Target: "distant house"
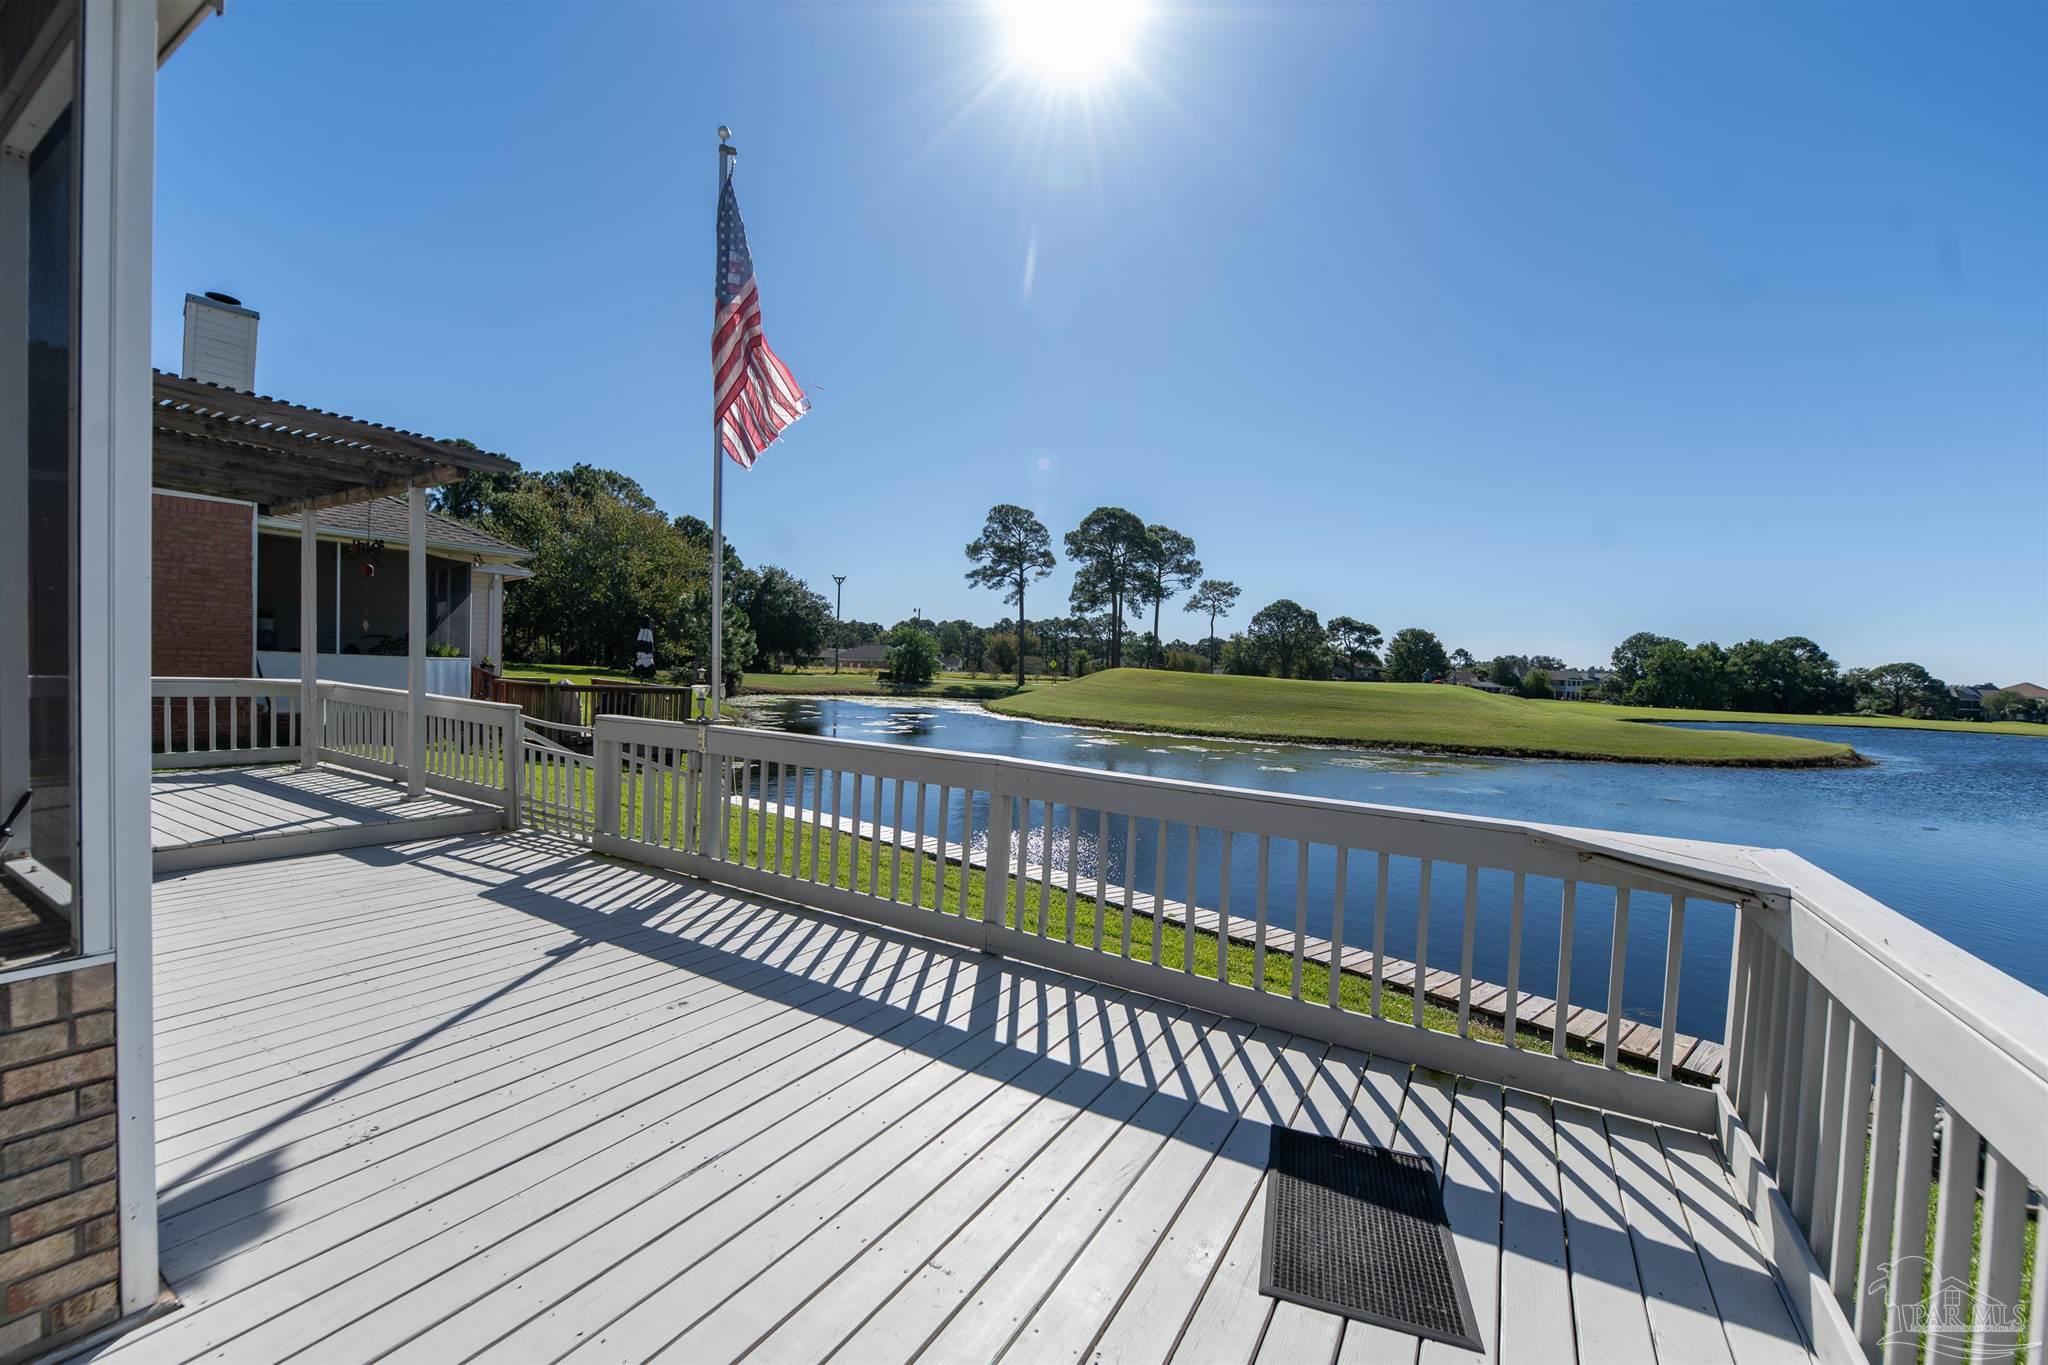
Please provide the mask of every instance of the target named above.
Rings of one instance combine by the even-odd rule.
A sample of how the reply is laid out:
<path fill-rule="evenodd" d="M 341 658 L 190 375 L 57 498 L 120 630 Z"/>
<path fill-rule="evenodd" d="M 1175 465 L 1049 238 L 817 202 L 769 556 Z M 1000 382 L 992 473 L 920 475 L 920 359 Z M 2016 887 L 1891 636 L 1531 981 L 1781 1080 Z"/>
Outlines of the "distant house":
<path fill-rule="evenodd" d="M 1494 682 L 1489 676 L 1476 670 L 1468 669 L 1454 669 L 1448 676 L 1447 681 L 1453 684 L 1491 693 L 1501 693 L 1510 690 Z"/>
<path fill-rule="evenodd" d="M 2048 701 L 2048 688 L 2031 682 L 2017 682 L 2002 689 L 2016 694 L 2029 700 Z"/>
<path fill-rule="evenodd" d="M 1567 668 L 1553 671 L 1546 671 L 1554 696 L 1564 700 L 1582 700 L 1598 694 L 1611 674 L 1611 670 Z"/>
<path fill-rule="evenodd" d="M 1978 685 L 1951 685 L 1949 689 L 1955 718 L 1972 720 L 1981 718 L 1983 697 L 1986 693 L 1997 690 L 1995 686 L 1989 683 Z"/>
<path fill-rule="evenodd" d="M 188 296 L 186 376 L 155 375 L 155 400 L 160 422 L 214 423 L 209 434 L 158 433 L 152 519 L 153 673 L 165 677 L 299 677 L 299 515 L 269 516 L 262 505 L 166 488 L 162 471 L 197 462 L 231 468 L 250 458 L 226 420 L 206 417 L 211 407 L 247 399 L 254 383 L 257 314 L 223 298 Z M 319 675 L 322 679 L 395 687 L 406 686 L 408 508 L 405 494 L 316 511 Z M 530 576 L 527 551 L 451 519 L 428 513 L 426 526 L 427 638 L 428 691 L 467 696 L 471 662 L 502 664 L 504 591 L 509 583 Z M 327 414 L 291 406 L 289 419 L 304 429 L 300 442 L 317 449 Z"/>
<path fill-rule="evenodd" d="M 836 654 L 841 667 L 851 667 L 859 669 L 881 669 L 886 663 L 890 646 L 882 643 L 877 643 L 843 648 Z M 828 653 L 825 657 L 825 662 L 831 662 L 833 656 Z"/>

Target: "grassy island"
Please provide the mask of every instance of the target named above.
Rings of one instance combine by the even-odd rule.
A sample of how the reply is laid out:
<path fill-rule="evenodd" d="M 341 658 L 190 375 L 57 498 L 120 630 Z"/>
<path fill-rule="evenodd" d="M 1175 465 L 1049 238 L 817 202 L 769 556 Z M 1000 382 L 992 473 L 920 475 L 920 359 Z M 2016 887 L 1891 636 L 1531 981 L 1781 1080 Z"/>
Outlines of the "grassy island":
<path fill-rule="evenodd" d="M 986 704 L 996 713 L 1107 728 L 1233 738 L 1488 755 L 1737 766 L 1790 767 L 1854 766 L 1864 762 L 1849 745 L 1775 735 L 1678 729 L 1631 722 L 1605 707 L 1533 701 L 1444 685 L 1311 682 L 1118 668 L 1052 688 L 1033 688 Z"/>

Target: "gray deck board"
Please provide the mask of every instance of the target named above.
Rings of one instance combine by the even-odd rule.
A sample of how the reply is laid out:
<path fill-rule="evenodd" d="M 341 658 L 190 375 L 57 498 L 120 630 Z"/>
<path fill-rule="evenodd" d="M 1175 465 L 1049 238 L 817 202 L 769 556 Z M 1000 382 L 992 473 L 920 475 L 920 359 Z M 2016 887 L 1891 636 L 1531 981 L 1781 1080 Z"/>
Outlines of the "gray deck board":
<path fill-rule="evenodd" d="M 387 843 L 398 837 L 428 838 L 478 833 L 493 828 L 499 820 L 499 808 L 478 799 L 433 792 L 412 799 L 400 783 L 324 765 L 305 771 L 290 763 L 257 766 L 159 771 L 152 775 L 150 803 L 152 849 L 158 871 L 187 870 L 280 856 L 278 849 L 293 856 Z"/>
<path fill-rule="evenodd" d="M 157 883 L 163 1265 L 184 1306 L 102 1349 L 109 1361 L 812 1360 L 1420 1360 L 1440 1355 L 1417 1339 L 1258 1295 L 1267 1129 L 1275 1121 L 1420 1152 L 1437 1161 L 1486 1338 L 1512 1360 L 1650 1359 L 1652 1318 L 1662 1359 L 1690 1359 L 1704 1340 L 1746 1362 L 1807 1356 L 1709 1142 L 1410 1067 L 588 855 L 542 835 L 453 838 L 165 875 Z"/>

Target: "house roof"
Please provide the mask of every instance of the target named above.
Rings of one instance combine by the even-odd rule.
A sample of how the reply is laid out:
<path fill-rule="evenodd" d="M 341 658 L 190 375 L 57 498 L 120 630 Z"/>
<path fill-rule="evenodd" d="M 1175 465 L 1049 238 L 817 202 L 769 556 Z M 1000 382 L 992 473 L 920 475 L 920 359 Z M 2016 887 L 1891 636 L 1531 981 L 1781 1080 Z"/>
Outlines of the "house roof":
<path fill-rule="evenodd" d="M 386 541 L 403 546 L 409 534 L 407 501 L 401 496 L 389 495 L 351 506 L 318 509 L 314 516 L 320 535 Z M 428 512 L 427 543 L 430 549 L 519 560 L 529 559 L 531 552 L 455 519 Z M 297 517 L 265 516 L 266 527 L 297 532 Z"/>
<path fill-rule="evenodd" d="M 2020 682 L 2007 686 L 2004 690 L 2016 693 L 2023 697 L 2037 700 L 2048 699 L 2048 688 L 2031 682 Z"/>
<path fill-rule="evenodd" d="M 514 461 L 454 442 L 158 371 L 154 374 L 152 412 L 153 483 L 158 488 L 254 502 L 269 514 L 336 507 L 417 487 L 445 485 L 468 473 L 516 472 Z"/>

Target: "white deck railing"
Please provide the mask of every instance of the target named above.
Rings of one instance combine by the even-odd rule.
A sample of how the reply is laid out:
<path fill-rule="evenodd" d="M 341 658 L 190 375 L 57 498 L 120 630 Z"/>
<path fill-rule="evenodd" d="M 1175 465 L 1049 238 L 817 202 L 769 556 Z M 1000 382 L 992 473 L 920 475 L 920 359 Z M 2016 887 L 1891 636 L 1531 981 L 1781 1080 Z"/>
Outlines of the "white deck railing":
<path fill-rule="evenodd" d="M 1718 1134 L 1818 1352 L 1826 1360 L 1926 1360 L 2011 1358 L 2018 1340 L 1997 1315 L 2030 1298 L 2035 1334 L 2048 1317 L 2048 1255 L 2022 1285 L 2022 1241 L 2048 1171 L 2048 1000 L 1790 853 L 1288 796 L 1009 759 L 732 728 L 600 717 L 592 758 L 527 750 L 525 809 L 531 822 L 591 840 L 595 848 L 1423 1065 Z M 1655 1026 L 1672 1038 L 1688 917 L 1733 916 L 1734 946 L 1724 986 L 1728 1069 L 1713 1087 L 1677 1081 L 1667 1043 L 1650 1074 L 1623 1065 L 1624 996 L 1632 932 L 1664 936 Z M 1523 1037 L 1529 896 L 1558 886 L 1560 947 L 1589 914 L 1610 917 L 1604 1028 L 1590 1058 L 1555 1028 L 1538 1048 Z M 1425 1009 L 1424 983 L 1448 974 L 1416 971 L 1397 1012 L 1384 982 L 1390 862 L 1414 865 L 1423 885 L 1464 887 L 1455 1011 Z M 1480 875 L 1512 879 L 1504 944 L 1503 1027 L 1484 1037 L 1472 1022 Z M 1336 862 L 1329 944 L 1308 937 L 1307 858 Z M 1363 967 L 1332 992 L 1305 947 Z M 1171 852 L 1120 866 L 1112 828 Z M 1083 876 L 1075 845 L 1091 829 L 1110 863 Z M 1252 903 L 1233 903 L 1231 863 L 1252 859 Z M 1954 1325 L 1955 1285 L 1984 1305 L 1975 1327 Z M 1556 952 L 1555 1000 L 1572 1001 L 1570 951 Z M 1931 1215 L 1935 1231 L 1932 1267 L 1916 1265 Z M 1370 889 L 1363 923 L 1345 882 Z M 1225 959 L 1215 934 L 1251 940 Z M 1205 852 L 1220 859 L 1220 876 L 1197 875 Z M 1415 958 L 1432 961 L 1421 916 Z"/>
<path fill-rule="evenodd" d="M 152 761 L 155 767 L 204 767 L 291 761 L 301 757 L 298 723 L 300 683 L 284 679 L 164 678 L 152 679 Z M 430 789 L 489 800 L 504 808 L 507 827 L 518 825 L 522 726 L 518 706 L 432 695 L 425 702 L 424 778 Z M 321 680 L 317 685 L 317 753 L 321 761 L 401 780 L 407 778 L 407 693 L 401 690 Z"/>
<path fill-rule="evenodd" d="M 425 699 L 424 767 L 427 787 L 485 798 L 504 807 L 508 827 L 518 824 L 522 731 L 519 707 L 507 704 L 431 695 Z M 399 779 L 407 777 L 407 693 L 402 690 L 323 681 L 318 685 L 321 709 L 319 757 L 325 761 Z"/>
<path fill-rule="evenodd" d="M 152 679 L 152 764 L 164 768 L 284 761 L 298 756 L 299 686 L 293 682 L 255 678 L 196 678 L 158 677 Z"/>

